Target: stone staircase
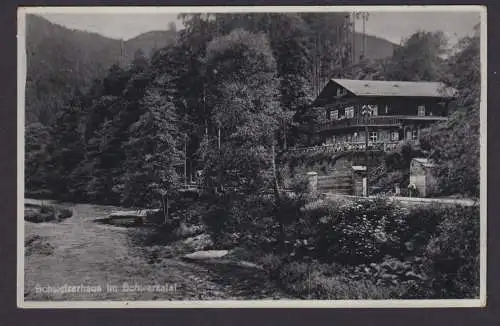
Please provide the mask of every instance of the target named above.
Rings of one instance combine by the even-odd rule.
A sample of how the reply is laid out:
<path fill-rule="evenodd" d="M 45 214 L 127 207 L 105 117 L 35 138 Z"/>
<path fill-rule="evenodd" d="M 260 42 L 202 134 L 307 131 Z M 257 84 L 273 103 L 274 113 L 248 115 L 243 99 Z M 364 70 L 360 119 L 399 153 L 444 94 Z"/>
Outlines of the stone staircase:
<path fill-rule="evenodd" d="M 318 176 L 317 188 L 318 192 L 323 193 L 330 193 L 347 195 L 351 195 L 353 192 L 352 174 L 345 174 L 335 173 L 337 174 L 322 176 Z"/>
<path fill-rule="evenodd" d="M 353 193 L 352 166 L 352 160 L 350 156 L 344 155 L 340 157 L 337 157 L 333 170 L 326 175 L 318 175 L 317 190 L 321 193 L 329 193 L 349 195 Z"/>

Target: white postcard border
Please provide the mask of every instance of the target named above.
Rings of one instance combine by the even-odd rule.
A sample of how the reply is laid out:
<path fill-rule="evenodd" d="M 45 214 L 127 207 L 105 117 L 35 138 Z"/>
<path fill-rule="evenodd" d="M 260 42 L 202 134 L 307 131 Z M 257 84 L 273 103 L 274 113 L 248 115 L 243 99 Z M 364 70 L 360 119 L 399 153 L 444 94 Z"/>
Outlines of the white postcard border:
<path fill-rule="evenodd" d="M 486 154 L 487 128 L 487 34 L 486 7 L 474 5 L 433 5 L 429 6 L 263 6 L 183 7 L 18 7 L 18 22 L 17 47 L 18 55 L 17 80 L 18 112 L 17 131 L 18 165 L 17 182 L 17 304 L 18 308 L 413 308 L 482 307 L 486 306 L 487 248 L 487 159 Z M 170 301 L 24 301 L 24 138 L 26 70 L 25 23 L 26 14 L 47 13 L 86 14 L 141 14 L 176 13 L 271 12 L 343 12 L 346 11 L 399 12 L 448 12 L 452 11 L 479 12 L 481 19 L 480 25 L 481 31 L 480 39 L 481 77 L 480 125 L 480 249 L 480 299 L 436 300 L 264 300 Z"/>

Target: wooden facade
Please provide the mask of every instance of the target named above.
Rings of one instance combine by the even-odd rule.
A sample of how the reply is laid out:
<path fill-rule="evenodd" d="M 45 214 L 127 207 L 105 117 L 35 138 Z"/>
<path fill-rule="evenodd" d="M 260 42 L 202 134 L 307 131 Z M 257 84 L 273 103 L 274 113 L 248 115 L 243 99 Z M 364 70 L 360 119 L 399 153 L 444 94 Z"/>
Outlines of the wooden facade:
<path fill-rule="evenodd" d="M 312 110 L 316 118 L 315 122 L 303 127 L 303 131 L 310 133 L 310 145 L 323 145 L 343 143 L 365 143 L 367 135 L 369 144 L 384 142 L 413 141 L 418 139 L 421 131 L 434 123 L 447 119 L 450 105 L 455 91 L 439 83 L 421 82 L 375 81 L 333 79 L 325 87 L 313 104 Z"/>

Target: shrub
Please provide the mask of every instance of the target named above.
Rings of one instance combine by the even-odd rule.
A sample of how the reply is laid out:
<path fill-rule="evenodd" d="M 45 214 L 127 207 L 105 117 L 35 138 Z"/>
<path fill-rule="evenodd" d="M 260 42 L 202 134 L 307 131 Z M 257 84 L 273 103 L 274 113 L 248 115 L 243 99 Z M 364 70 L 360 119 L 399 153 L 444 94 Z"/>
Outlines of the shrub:
<path fill-rule="evenodd" d="M 33 254 L 46 255 L 52 255 L 54 250 L 54 248 L 46 239 L 46 237 L 44 237 L 37 235 L 29 235 L 25 240 L 25 256 L 29 256 Z"/>
<path fill-rule="evenodd" d="M 479 242 L 480 238 L 479 207 L 456 207 L 447 211 L 442 221 L 438 227 L 437 234 L 430 241 L 426 248 L 425 256 L 428 266 L 432 281 L 431 286 L 437 298 L 475 298 L 479 296 L 479 289 L 480 269 L 479 262 L 480 246 Z"/>
<path fill-rule="evenodd" d="M 73 214 L 72 210 L 63 208 L 61 210 L 60 208 L 57 214 L 57 220 L 61 220 L 65 219 L 70 218 Z"/>
<path fill-rule="evenodd" d="M 320 203 L 316 206 L 308 205 L 303 215 L 298 218 L 294 225 L 295 233 L 292 238 L 302 241 L 306 240 L 307 244 L 302 246 L 312 247 L 313 255 L 322 261 L 329 262 L 335 261 L 351 265 L 356 265 L 381 261 L 387 256 L 402 259 L 418 256 L 422 256 L 430 239 L 435 236 L 438 231 L 438 225 L 450 214 L 457 214 L 461 216 L 467 216 L 463 208 L 454 208 L 438 206 L 423 206 L 406 208 L 382 198 L 374 199 L 362 199 L 346 203 L 332 201 Z M 295 248 L 294 252 L 300 252 L 299 248 Z"/>
<path fill-rule="evenodd" d="M 385 254 L 383 250 L 387 247 L 387 244 L 395 241 L 392 236 L 386 229 L 391 220 L 398 216 L 400 212 L 394 204 L 381 199 L 375 200 L 359 200 L 339 207 L 335 212 L 331 212 L 319 218 L 316 229 L 318 233 L 316 234 L 317 244 L 316 252 L 320 257 L 328 262 L 335 261 L 345 264 L 356 265 L 368 262 L 378 261 L 383 258 Z"/>
<path fill-rule="evenodd" d="M 35 223 L 40 223 L 54 221 L 60 221 L 68 218 L 72 216 L 73 214 L 72 210 L 60 207 L 53 205 L 47 205 L 43 204 L 40 206 L 26 206 L 25 209 L 24 220 Z"/>
<path fill-rule="evenodd" d="M 50 212 L 35 211 L 31 210 L 29 211 L 25 212 L 24 219 L 27 221 L 34 223 L 41 223 L 48 222 L 56 220 L 56 217 L 55 212 L 49 211 Z"/>
<path fill-rule="evenodd" d="M 276 254 L 270 253 L 265 253 L 259 260 L 259 262 L 268 273 L 274 278 L 278 275 L 281 268 L 284 262 L 284 261 L 283 257 Z"/>
<path fill-rule="evenodd" d="M 418 257 L 406 260 L 403 261 L 393 257 L 386 257 L 382 262 L 378 263 L 363 264 L 356 266 L 351 269 L 352 273 L 352 278 L 356 280 L 371 280 L 375 285 L 388 286 L 394 285 L 396 286 L 407 285 L 415 283 L 421 283 L 428 279 L 425 270 L 423 259 Z"/>
<path fill-rule="evenodd" d="M 333 264 L 321 264 L 315 261 L 309 262 L 299 262 L 295 261 L 282 265 L 279 275 L 279 283 L 284 290 L 300 298 L 314 299 L 319 300 L 343 300 L 366 299 L 388 299 L 397 297 L 406 289 L 401 285 L 378 285 L 370 279 L 362 279 L 356 280 L 350 277 L 350 271 L 341 265 Z"/>

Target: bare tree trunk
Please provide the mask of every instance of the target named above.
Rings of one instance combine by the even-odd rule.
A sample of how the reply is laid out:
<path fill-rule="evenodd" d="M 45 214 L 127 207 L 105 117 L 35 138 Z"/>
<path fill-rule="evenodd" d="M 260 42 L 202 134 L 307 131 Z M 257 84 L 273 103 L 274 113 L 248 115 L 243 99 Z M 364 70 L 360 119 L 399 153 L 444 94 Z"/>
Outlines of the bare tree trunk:
<path fill-rule="evenodd" d="M 169 215 L 169 206 L 168 197 L 166 194 L 166 202 L 165 206 L 166 210 L 165 220 L 165 224 L 167 223 L 167 219 Z"/>
<path fill-rule="evenodd" d="M 275 160 L 275 145 L 273 141 L 272 150 L 272 166 L 274 182 L 273 181 L 274 195 L 274 204 L 275 216 L 277 220 L 278 224 L 279 231 L 278 238 L 278 246 L 280 249 L 283 245 L 285 240 L 285 236 L 284 223 L 282 214 L 280 210 L 281 202 L 280 192 L 278 183 L 277 174 L 277 170 Z"/>
<path fill-rule="evenodd" d="M 187 181 L 187 136 L 185 133 L 184 137 L 185 135 L 184 140 L 185 140 L 184 145 L 184 183 L 186 186 L 188 182 Z"/>
<path fill-rule="evenodd" d="M 286 124 L 285 122 L 283 133 L 284 133 L 283 135 L 284 139 L 283 148 L 285 150 L 287 150 L 287 131 Z"/>
<path fill-rule="evenodd" d="M 279 195 L 279 188 L 277 176 L 277 171 L 275 159 L 275 145 L 273 142 L 272 149 L 272 166 L 274 182 L 275 193 L 278 197 Z"/>
<path fill-rule="evenodd" d="M 167 214 L 166 209 L 165 196 L 163 193 L 161 196 L 162 202 L 162 206 L 164 218 L 164 223 L 165 225 L 167 221 L 167 217 L 168 213 Z"/>
<path fill-rule="evenodd" d="M 221 143 L 221 129 L 219 125 L 218 130 L 218 148 L 220 151 Z"/>

